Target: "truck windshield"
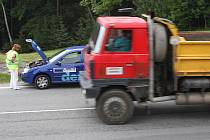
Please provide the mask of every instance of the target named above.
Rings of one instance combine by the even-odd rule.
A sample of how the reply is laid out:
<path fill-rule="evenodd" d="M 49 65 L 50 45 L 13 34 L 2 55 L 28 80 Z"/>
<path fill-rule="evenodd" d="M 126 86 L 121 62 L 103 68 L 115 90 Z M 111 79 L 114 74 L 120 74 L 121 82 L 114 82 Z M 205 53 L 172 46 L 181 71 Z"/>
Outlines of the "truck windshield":
<path fill-rule="evenodd" d="M 97 40 L 100 28 L 100 25 L 98 23 L 94 26 L 93 31 L 91 34 L 91 37 L 89 41 L 90 41 L 89 44 L 89 46 L 90 44 L 92 48 L 94 48 Z"/>
<path fill-rule="evenodd" d="M 102 45 L 102 43 L 105 33 L 105 28 L 104 26 L 100 26 L 98 23 L 97 26 L 96 25 L 95 29 L 92 34 L 90 39 L 89 44 L 93 50 L 94 53 L 98 53 Z"/>

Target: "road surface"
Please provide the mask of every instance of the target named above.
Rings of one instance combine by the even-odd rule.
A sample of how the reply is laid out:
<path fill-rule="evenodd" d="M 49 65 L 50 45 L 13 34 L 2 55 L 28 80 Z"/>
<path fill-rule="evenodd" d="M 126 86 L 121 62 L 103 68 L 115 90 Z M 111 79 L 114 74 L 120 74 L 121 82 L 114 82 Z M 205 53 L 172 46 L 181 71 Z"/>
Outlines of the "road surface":
<path fill-rule="evenodd" d="M 134 116 L 128 124 L 124 125 L 105 125 L 96 116 L 94 108 L 95 101 L 90 99 L 87 103 L 80 90 L 78 85 L 61 87 L 62 86 L 52 87 L 51 89 L 43 90 L 38 90 L 32 87 L 25 86 L 20 90 L 11 90 L 4 85 L 0 87 L 0 140 L 14 139 L 15 140 L 29 140 L 33 139 L 42 140 L 178 140 L 210 140 L 210 110 L 209 106 L 176 106 L 173 101 L 148 105 L 148 109 L 143 105 L 136 105 Z"/>

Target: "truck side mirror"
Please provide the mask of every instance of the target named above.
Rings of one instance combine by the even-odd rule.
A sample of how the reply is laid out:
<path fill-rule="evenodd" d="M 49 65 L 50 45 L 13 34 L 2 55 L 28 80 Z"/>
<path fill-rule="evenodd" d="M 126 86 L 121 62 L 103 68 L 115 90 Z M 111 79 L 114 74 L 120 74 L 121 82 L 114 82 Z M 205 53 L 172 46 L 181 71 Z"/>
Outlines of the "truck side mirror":
<path fill-rule="evenodd" d="M 88 45 L 86 51 L 87 49 L 87 54 L 90 54 L 92 50 L 93 49 L 89 46 Z"/>

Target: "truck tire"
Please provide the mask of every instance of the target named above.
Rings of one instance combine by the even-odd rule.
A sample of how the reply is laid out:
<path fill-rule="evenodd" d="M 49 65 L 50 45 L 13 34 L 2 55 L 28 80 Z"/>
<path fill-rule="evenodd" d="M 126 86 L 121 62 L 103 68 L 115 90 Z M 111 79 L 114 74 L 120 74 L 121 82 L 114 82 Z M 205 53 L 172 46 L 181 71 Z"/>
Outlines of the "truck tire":
<path fill-rule="evenodd" d="M 36 77 L 34 81 L 34 85 L 35 83 L 36 88 L 41 89 L 45 89 L 49 88 L 50 82 L 50 80 L 48 76 L 44 74 L 43 74 L 36 76 Z"/>
<path fill-rule="evenodd" d="M 110 125 L 114 125 L 123 124 L 127 123 L 132 116 L 133 115 L 134 107 L 133 103 L 131 98 L 125 91 L 117 89 L 113 89 L 108 91 L 107 91 L 104 93 L 99 98 L 96 102 L 96 111 L 99 118 L 105 123 Z"/>

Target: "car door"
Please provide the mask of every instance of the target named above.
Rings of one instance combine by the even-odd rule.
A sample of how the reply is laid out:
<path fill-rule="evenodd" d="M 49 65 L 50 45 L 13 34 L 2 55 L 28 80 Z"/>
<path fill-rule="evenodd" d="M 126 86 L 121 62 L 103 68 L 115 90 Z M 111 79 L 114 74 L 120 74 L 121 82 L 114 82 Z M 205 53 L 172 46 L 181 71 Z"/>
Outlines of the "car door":
<path fill-rule="evenodd" d="M 66 83 L 71 82 L 75 83 L 79 82 L 79 71 L 83 70 L 84 69 L 84 65 L 82 61 L 81 52 L 82 51 L 74 51 L 69 53 L 60 59 L 53 69 L 53 78 L 55 83 Z"/>

